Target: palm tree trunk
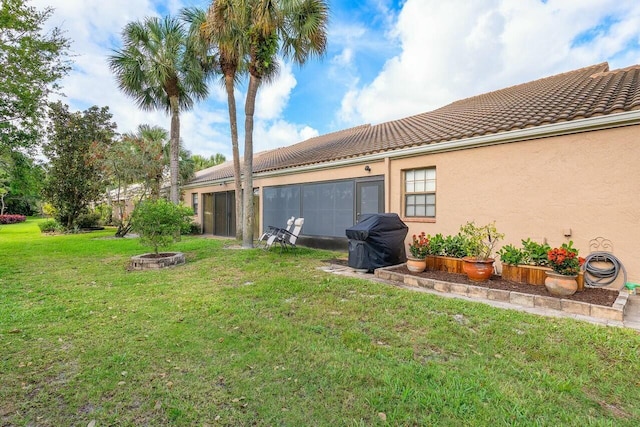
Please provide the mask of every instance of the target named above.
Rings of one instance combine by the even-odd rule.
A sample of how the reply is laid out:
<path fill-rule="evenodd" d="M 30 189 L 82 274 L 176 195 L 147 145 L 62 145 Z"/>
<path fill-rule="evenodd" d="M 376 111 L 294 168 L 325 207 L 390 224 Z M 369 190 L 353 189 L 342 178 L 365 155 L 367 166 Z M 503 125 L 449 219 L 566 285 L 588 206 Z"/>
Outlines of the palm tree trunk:
<path fill-rule="evenodd" d="M 178 173 L 179 175 L 179 161 L 180 127 L 178 97 L 170 97 L 171 109 L 171 119 L 170 142 L 170 181 L 171 185 L 170 192 L 170 199 L 173 204 L 179 204 Z"/>
<path fill-rule="evenodd" d="M 234 82 L 233 75 L 229 75 L 225 74 L 225 85 L 227 93 L 231 135 L 233 160 L 235 199 L 235 209 L 236 239 L 241 240 L 243 235 L 242 230 L 243 226 L 242 215 L 242 188 L 239 151 L 238 142 L 237 115 L 234 88 Z"/>
<path fill-rule="evenodd" d="M 243 200 L 244 210 L 243 214 L 244 218 L 243 223 L 243 241 L 242 246 L 245 248 L 253 248 L 253 242 L 253 166 L 253 131 L 255 104 L 258 89 L 261 82 L 260 78 L 250 75 L 249 85 L 245 105 L 245 143 L 244 166 L 244 187 Z"/>

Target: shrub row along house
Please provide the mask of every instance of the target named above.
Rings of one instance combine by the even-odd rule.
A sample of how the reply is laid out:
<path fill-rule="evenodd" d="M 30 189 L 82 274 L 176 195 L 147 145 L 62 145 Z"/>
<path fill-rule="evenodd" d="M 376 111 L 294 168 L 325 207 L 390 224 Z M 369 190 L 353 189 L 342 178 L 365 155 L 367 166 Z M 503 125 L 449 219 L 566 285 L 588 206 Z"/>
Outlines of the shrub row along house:
<path fill-rule="evenodd" d="M 640 65 L 612 71 L 606 62 L 458 101 L 433 111 L 376 125 L 365 125 L 313 138 L 291 146 L 257 154 L 254 159 L 256 223 L 259 230 L 271 225 L 281 226 L 291 216 L 306 218 L 300 243 L 323 247 L 334 245 L 346 247 L 345 229 L 353 225 L 363 213 L 396 212 L 409 227 L 409 235 L 423 231 L 429 234 L 455 234 L 466 221 L 485 223 L 496 220 L 497 228 L 507 236 L 503 243 L 519 244 L 521 239 L 529 238 L 555 246 L 572 240 L 583 256 L 590 252 L 589 241 L 598 237 L 610 239 L 615 256 L 627 267 L 630 281 L 640 281 Z M 193 205 L 204 233 L 225 236 L 234 236 L 233 170 L 230 162 L 200 172 L 184 189 L 186 202 Z"/>

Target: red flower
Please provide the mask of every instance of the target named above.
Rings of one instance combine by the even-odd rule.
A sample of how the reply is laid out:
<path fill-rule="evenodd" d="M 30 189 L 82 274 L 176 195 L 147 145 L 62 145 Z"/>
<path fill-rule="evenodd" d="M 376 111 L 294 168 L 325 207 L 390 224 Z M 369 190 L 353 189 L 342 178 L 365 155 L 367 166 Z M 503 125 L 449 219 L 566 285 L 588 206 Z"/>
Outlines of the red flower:
<path fill-rule="evenodd" d="M 573 242 L 571 240 L 568 244 L 564 244 L 559 248 L 555 248 L 548 251 L 547 255 L 550 265 L 555 272 L 565 275 L 574 275 L 578 274 L 580 267 L 584 262 L 584 259 L 578 257 L 578 250 L 572 247 Z"/>

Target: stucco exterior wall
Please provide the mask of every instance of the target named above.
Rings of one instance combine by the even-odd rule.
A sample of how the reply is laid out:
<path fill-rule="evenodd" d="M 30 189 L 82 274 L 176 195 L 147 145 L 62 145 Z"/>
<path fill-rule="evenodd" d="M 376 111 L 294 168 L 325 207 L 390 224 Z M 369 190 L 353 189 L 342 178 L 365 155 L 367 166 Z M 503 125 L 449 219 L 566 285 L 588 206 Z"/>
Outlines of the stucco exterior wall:
<path fill-rule="evenodd" d="M 384 175 L 388 168 L 385 161 L 381 161 L 360 163 L 356 161 L 352 164 L 336 168 L 314 170 L 300 173 L 276 176 L 272 176 L 262 177 L 258 174 L 254 176 L 254 188 L 259 188 L 260 202 L 260 221 L 262 221 L 262 190 L 264 187 L 328 181 Z M 234 187 L 233 178 L 229 178 L 224 185 L 217 184 L 193 189 L 188 189 L 184 190 L 184 199 L 189 207 L 191 202 L 193 193 L 203 194 L 220 192 L 233 191 Z M 202 216 L 202 198 L 200 195 L 199 211 L 193 220 L 199 220 Z M 371 170 L 365 171 L 365 166 L 369 166 Z M 264 228 L 260 223 L 260 231 Z M 385 195 L 389 191 L 385 190 Z M 386 196 L 386 200 L 390 199 Z"/>
<path fill-rule="evenodd" d="M 266 186 L 325 181 L 380 175 L 385 175 L 385 211 L 398 213 L 409 227 L 408 240 L 412 234 L 424 231 L 429 234 L 456 234 L 462 224 L 472 220 L 482 224 L 495 220 L 499 231 L 505 233 L 503 244 L 520 245 L 520 241 L 527 238 L 548 243 L 553 247 L 572 240 L 582 256 L 589 254 L 589 242 L 596 237 L 605 237 L 613 243 L 613 252 L 627 268 L 629 281 L 640 283 L 640 159 L 639 126 L 629 126 L 555 137 L 403 158 L 391 158 L 308 172 L 278 176 L 256 178 L 253 184 L 261 189 Z M 436 166 L 436 220 L 403 218 L 403 169 Z M 234 190 L 231 178 L 227 184 L 185 190 L 185 200 L 190 201 L 192 192 L 204 193 Z M 363 170 L 369 164 L 370 172 Z"/>
<path fill-rule="evenodd" d="M 541 242 L 545 241 L 553 247 L 572 240 L 582 256 L 589 254 L 589 241 L 597 237 L 603 237 L 612 241 L 614 254 L 619 258 L 627 269 L 630 281 L 640 283 L 640 149 L 638 126 L 612 129 L 423 156 L 392 161 L 390 212 L 402 212 L 401 182 L 403 169 L 434 165 L 437 171 L 436 218 L 435 222 L 421 222 L 403 218 L 410 228 L 410 234 L 424 231 L 429 234 L 456 234 L 461 225 L 472 220 L 482 224 L 495 220 L 498 230 L 506 234 L 504 244 L 511 243 L 519 247 L 521 239 L 531 238 Z M 563 235 L 570 229 L 571 236 Z"/>

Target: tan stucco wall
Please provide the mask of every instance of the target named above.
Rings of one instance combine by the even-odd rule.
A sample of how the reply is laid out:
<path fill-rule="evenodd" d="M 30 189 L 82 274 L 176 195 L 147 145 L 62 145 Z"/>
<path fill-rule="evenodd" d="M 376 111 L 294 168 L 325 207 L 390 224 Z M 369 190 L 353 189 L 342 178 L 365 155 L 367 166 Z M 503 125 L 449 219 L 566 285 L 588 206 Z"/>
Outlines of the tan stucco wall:
<path fill-rule="evenodd" d="M 582 256 L 589 254 L 589 241 L 599 236 L 611 240 L 614 253 L 628 270 L 629 281 L 640 283 L 640 157 L 639 128 L 635 126 L 599 131 L 398 159 L 389 159 L 305 173 L 254 179 L 255 187 L 324 181 L 385 174 L 386 211 L 402 214 L 402 170 L 411 168 L 435 166 L 437 171 L 436 221 L 414 221 L 403 217 L 409 228 L 408 239 L 414 233 L 424 231 L 429 234 L 456 234 L 462 224 L 472 220 L 482 224 L 495 220 L 498 229 L 506 235 L 503 244 L 511 243 L 519 246 L 521 239 L 529 238 L 555 246 L 572 240 Z M 185 200 L 190 201 L 192 191 L 202 193 L 233 190 L 232 181 L 225 186 L 215 185 L 185 192 Z M 571 229 L 571 237 L 563 236 L 566 229 Z M 364 172 L 364 165 L 370 165 L 371 172 Z"/>
<path fill-rule="evenodd" d="M 355 162 L 351 164 L 337 168 L 310 171 L 302 173 L 285 175 L 273 177 L 254 177 L 254 188 L 259 188 L 260 194 L 260 221 L 262 221 L 262 189 L 265 187 L 315 182 L 330 181 L 355 178 L 358 177 L 368 177 L 380 175 L 384 175 L 388 168 L 383 160 L 382 161 L 359 163 Z M 219 184 L 193 189 L 188 189 L 184 190 L 185 200 L 188 206 L 191 206 L 191 195 L 195 192 L 199 193 L 199 211 L 194 219 L 199 220 L 202 216 L 202 194 L 229 191 L 233 191 L 235 186 L 231 177 L 224 186 Z M 365 166 L 369 166 L 372 171 L 364 171 Z M 259 229 L 261 230 L 264 228 L 261 223 Z"/>
<path fill-rule="evenodd" d="M 495 220 L 498 230 L 506 234 L 504 244 L 511 243 L 519 246 L 521 239 L 529 238 L 555 246 L 572 240 L 582 256 L 589 254 L 589 241 L 597 237 L 604 237 L 612 241 L 614 253 L 628 270 L 630 281 L 640 282 L 640 145 L 638 138 L 640 131 L 637 127 L 627 127 L 451 152 L 393 161 L 391 169 L 392 188 L 399 189 L 402 169 L 420 166 L 437 166 L 436 222 L 432 223 L 419 223 L 404 219 L 410 228 L 410 234 L 418 232 L 456 234 L 460 225 L 472 220 L 482 224 Z M 396 191 L 390 196 L 391 212 L 401 212 L 402 195 Z M 564 229 L 572 229 L 570 238 L 563 235 Z"/>

